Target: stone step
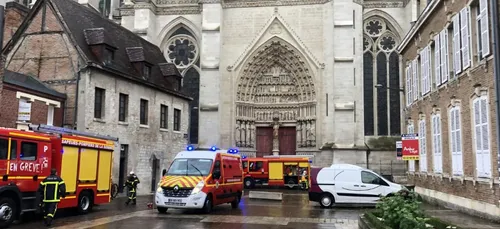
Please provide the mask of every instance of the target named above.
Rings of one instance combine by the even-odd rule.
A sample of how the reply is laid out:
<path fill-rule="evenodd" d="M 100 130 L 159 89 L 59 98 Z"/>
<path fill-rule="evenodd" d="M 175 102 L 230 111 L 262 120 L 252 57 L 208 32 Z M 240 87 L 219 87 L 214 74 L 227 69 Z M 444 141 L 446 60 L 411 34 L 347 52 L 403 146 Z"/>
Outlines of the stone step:
<path fill-rule="evenodd" d="M 273 200 L 282 201 L 283 195 L 281 192 L 273 192 L 255 191 L 250 191 L 249 194 L 249 198 L 252 199 L 258 199 Z"/>

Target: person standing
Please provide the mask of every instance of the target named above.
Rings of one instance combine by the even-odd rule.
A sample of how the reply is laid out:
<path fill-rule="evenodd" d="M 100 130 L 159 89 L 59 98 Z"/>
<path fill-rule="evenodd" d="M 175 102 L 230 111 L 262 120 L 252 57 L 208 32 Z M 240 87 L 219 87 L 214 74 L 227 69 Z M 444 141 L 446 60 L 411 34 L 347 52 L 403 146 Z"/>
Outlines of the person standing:
<path fill-rule="evenodd" d="M 125 188 L 126 186 L 128 190 L 128 200 L 126 201 L 126 205 L 128 205 L 132 200 L 132 204 L 135 205 L 136 205 L 136 196 L 137 186 L 140 182 L 138 178 L 132 170 L 125 184 Z"/>
<path fill-rule="evenodd" d="M 50 226 L 55 215 L 57 208 L 58 203 L 60 202 L 60 197 L 65 198 L 66 191 L 65 184 L 61 177 L 58 176 L 55 168 L 52 168 L 49 176 L 47 177 L 40 183 L 38 191 L 43 196 L 42 207 L 44 215 L 44 222 L 46 226 Z"/>

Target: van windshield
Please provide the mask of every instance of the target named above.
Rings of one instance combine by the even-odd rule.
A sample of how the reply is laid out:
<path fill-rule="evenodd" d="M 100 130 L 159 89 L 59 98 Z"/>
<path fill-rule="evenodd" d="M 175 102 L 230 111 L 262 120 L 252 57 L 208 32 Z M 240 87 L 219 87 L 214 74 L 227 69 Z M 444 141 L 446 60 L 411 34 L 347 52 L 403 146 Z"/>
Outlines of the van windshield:
<path fill-rule="evenodd" d="M 200 175 L 206 176 L 209 174 L 212 164 L 213 161 L 210 159 L 195 159 L 189 158 L 191 159 L 175 159 L 171 165 L 167 173 L 167 175 L 175 175 L 180 176 L 178 175 L 191 176 L 202 176 Z"/>

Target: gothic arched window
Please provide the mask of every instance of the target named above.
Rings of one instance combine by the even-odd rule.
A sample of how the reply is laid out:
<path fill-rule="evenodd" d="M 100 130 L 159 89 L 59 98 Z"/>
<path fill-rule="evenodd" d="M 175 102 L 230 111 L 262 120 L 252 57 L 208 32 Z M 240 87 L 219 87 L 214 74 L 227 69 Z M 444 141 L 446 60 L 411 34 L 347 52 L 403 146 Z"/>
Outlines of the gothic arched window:
<path fill-rule="evenodd" d="M 365 136 L 372 136 L 400 135 L 400 100 L 399 61 L 399 55 L 395 50 L 398 44 L 399 39 L 391 25 L 384 19 L 377 17 L 372 17 L 364 21 L 364 37 L 363 42 L 364 54 L 363 58 L 364 72 L 364 120 Z M 378 88 L 375 88 L 376 85 L 382 85 Z"/>
<path fill-rule="evenodd" d="M 199 58 L 199 49 L 198 43 L 191 32 L 185 28 L 181 26 L 173 32 L 170 36 L 164 51 L 165 58 L 170 62 L 175 64 L 183 76 L 182 89 L 183 92 L 194 99 L 190 103 L 189 136 L 189 144 L 198 144 L 199 134 L 199 108 L 200 86 L 200 75 L 198 70 L 200 65 Z"/>

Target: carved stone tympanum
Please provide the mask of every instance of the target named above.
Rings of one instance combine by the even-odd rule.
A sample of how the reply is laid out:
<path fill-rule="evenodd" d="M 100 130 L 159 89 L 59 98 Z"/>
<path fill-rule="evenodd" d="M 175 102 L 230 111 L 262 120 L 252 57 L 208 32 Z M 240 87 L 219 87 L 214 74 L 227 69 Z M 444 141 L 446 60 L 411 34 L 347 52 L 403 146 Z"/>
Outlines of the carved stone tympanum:
<path fill-rule="evenodd" d="M 236 104 L 236 131 L 242 131 L 240 140 L 235 139 L 237 145 L 241 147 L 256 147 L 256 124 L 273 127 L 273 151 L 279 150 L 278 129 L 281 124 L 296 125 L 298 147 L 314 147 L 316 143 L 315 121 L 316 113 L 316 93 L 314 87 L 314 79 L 303 56 L 293 47 L 279 38 L 274 38 L 262 46 L 259 50 L 255 51 L 241 71 L 237 87 Z M 276 26 L 272 32 L 276 33 L 280 30 Z"/>

